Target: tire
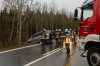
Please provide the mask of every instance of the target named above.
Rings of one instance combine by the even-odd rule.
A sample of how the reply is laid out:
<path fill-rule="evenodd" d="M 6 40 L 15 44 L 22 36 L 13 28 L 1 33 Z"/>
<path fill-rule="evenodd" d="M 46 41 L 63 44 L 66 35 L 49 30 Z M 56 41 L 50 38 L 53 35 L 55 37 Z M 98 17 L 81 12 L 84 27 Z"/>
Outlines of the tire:
<path fill-rule="evenodd" d="M 31 44 L 31 41 L 28 41 L 28 44 Z"/>
<path fill-rule="evenodd" d="M 100 66 L 100 49 L 96 47 L 93 47 L 89 49 L 87 53 L 87 59 L 89 66 Z M 98 60 L 99 60 L 99 61 L 98 62 Z"/>

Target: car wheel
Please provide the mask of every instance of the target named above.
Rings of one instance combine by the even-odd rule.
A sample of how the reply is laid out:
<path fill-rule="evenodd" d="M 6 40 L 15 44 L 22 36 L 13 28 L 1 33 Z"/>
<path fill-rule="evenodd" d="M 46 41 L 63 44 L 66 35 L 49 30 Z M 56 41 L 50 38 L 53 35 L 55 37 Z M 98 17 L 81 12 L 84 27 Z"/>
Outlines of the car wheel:
<path fill-rule="evenodd" d="M 93 47 L 89 49 L 87 53 L 87 59 L 89 66 L 100 66 L 100 49 L 96 47 Z"/>
<path fill-rule="evenodd" d="M 28 44 L 31 44 L 31 41 L 28 41 Z"/>

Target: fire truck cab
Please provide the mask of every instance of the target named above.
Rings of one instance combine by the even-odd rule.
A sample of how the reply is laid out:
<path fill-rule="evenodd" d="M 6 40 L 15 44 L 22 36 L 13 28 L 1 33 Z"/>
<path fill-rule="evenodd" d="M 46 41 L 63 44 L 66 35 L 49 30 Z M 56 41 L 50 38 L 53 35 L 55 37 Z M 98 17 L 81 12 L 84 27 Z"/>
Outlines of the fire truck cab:
<path fill-rule="evenodd" d="M 100 66 L 100 0 L 86 0 L 81 7 L 77 7 L 75 10 L 74 16 L 74 20 L 77 21 L 78 15 L 78 8 L 82 9 L 81 10 L 80 22 L 79 31 L 79 36 L 80 38 L 79 39 L 80 49 L 83 49 L 85 52 L 83 52 L 81 56 L 85 57 L 83 54 L 87 51 L 87 59 L 89 66 Z"/>

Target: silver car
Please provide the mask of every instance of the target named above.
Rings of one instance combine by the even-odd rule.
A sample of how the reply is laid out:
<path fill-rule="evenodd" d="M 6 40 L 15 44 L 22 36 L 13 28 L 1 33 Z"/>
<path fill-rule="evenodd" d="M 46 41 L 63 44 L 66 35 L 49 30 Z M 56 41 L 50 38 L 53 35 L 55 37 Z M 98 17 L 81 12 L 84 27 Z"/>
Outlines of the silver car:
<path fill-rule="evenodd" d="M 41 35 L 42 31 L 38 32 L 32 35 L 30 39 L 29 38 L 28 43 L 37 42 L 41 42 Z M 52 31 L 49 30 L 44 31 L 46 32 L 46 41 L 49 41 L 49 33 Z"/>

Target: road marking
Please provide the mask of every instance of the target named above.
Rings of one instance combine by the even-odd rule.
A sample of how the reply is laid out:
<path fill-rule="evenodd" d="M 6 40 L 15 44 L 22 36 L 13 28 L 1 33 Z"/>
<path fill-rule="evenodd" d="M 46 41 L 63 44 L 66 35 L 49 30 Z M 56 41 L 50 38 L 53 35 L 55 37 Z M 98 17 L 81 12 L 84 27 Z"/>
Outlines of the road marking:
<path fill-rule="evenodd" d="M 31 47 L 39 45 L 40 45 L 42 44 L 37 44 L 35 45 L 34 45 L 23 47 L 10 50 L 0 52 L 0 53 L 4 53 L 13 51 L 22 49 Z"/>
<path fill-rule="evenodd" d="M 59 49 L 61 48 L 56 48 L 58 49 L 55 49 L 51 51 L 44 54 L 42 55 L 46 55 L 58 50 Z"/>
<path fill-rule="evenodd" d="M 38 59 L 29 63 L 23 66 L 28 66 L 34 64 L 34 63 L 39 61 L 55 53 L 65 48 L 59 48 L 59 49 L 49 54 Z"/>

